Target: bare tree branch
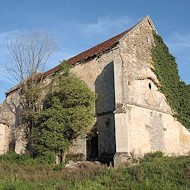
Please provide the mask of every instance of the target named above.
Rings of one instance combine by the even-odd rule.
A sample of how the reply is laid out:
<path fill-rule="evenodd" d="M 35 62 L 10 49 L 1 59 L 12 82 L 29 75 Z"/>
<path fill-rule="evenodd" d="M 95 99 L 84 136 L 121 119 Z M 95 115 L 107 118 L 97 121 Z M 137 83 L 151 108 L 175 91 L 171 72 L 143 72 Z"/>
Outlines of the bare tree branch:
<path fill-rule="evenodd" d="M 5 44 L 11 56 L 11 62 L 6 66 L 7 68 L 8 73 L 19 83 L 27 79 L 34 73 L 37 71 L 44 72 L 45 66 L 49 58 L 56 49 L 56 45 L 55 42 L 52 37 L 48 32 L 40 31 L 31 31 L 28 33 L 19 33 L 16 35 L 9 37 Z"/>
<path fill-rule="evenodd" d="M 56 49 L 56 44 L 52 37 L 48 32 L 40 31 L 31 31 L 27 33 L 19 33 L 10 37 L 7 40 L 5 44 L 9 53 L 11 57 L 11 61 L 5 66 L 7 70 L 10 75 L 10 79 L 12 79 L 16 81 L 20 89 L 17 89 L 19 93 L 19 99 L 18 105 L 14 105 L 12 101 L 5 104 L 13 106 L 13 108 L 9 106 L 9 113 L 15 114 L 15 117 L 22 117 L 28 128 L 27 129 L 30 133 L 33 126 L 36 112 L 40 111 L 41 107 L 40 101 L 42 101 L 42 95 L 44 88 L 40 83 L 42 79 L 40 72 L 44 72 L 45 66 L 49 58 Z M 1 123 L 7 123 L 8 126 L 10 126 L 10 119 L 4 110 L 0 115 Z M 13 113 L 16 108 L 22 109 L 19 112 L 20 116 L 17 116 L 17 113 Z"/>

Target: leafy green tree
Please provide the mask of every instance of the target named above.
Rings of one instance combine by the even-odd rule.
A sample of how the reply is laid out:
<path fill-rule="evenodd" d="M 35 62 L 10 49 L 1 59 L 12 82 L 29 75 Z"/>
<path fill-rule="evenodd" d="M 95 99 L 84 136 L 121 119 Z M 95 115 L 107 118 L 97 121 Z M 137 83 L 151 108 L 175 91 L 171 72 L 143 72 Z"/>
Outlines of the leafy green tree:
<path fill-rule="evenodd" d="M 39 153 L 43 153 L 45 151 L 50 151 L 59 156 L 60 162 L 64 161 L 65 155 L 68 148 L 77 137 L 86 135 L 92 126 L 94 119 L 94 110 L 95 94 L 88 87 L 84 82 L 72 73 L 70 71 L 68 64 L 63 63 L 61 68 L 59 72 L 55 75 L 53 80 L 50 86 L 50 92 L 47 96 L 46 100 L 44 104 L 44 111 L 41 112 L 38 119 L 38 123 L 36 125 L 33 129 L 33 146 Z"/>

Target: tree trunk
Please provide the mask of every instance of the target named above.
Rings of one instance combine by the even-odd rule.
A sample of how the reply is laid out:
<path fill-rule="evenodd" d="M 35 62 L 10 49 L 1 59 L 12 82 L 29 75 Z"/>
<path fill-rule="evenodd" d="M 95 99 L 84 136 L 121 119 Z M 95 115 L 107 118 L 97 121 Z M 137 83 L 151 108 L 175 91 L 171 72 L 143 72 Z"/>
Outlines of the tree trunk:
<path fill-rule="evenodd" d="M 64 163 L 65 161 L 67 151 L 65 150 L 66 151 L 61 150 L 60 153 L 60 163 Z"/>

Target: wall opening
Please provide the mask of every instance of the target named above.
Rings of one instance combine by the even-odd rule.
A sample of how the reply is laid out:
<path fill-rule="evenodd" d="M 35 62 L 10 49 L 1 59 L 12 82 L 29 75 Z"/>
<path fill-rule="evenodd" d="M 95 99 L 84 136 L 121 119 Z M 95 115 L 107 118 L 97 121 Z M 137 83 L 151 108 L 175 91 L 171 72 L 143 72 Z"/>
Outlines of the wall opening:
<path fill-rule="evenodd" d="M 96 129 L 95 131 L 91 132 L 91 134 L 87 137 L 86 144 L 86 152 L 87 160 L 97 160 L 98 158 L 98 133 Z"/>
<path fill-rule="evenodd" d="M 152 89 L 152 86 L 150 82 L 149 85 L 149 89 Z"/>

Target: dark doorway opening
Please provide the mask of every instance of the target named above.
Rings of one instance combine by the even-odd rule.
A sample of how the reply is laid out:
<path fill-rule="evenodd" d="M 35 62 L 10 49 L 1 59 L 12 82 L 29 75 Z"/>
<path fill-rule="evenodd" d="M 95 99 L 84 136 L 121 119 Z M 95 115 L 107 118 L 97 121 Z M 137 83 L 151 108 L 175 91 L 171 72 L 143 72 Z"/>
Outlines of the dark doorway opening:
<path fill-rule="evenodd" d="M 86 146 L 87 160 L 89 160 L 93 161 L 98 160 L 98 133 L 99 132 L 95 131 L 93 132 L 87 137 Z"/>

